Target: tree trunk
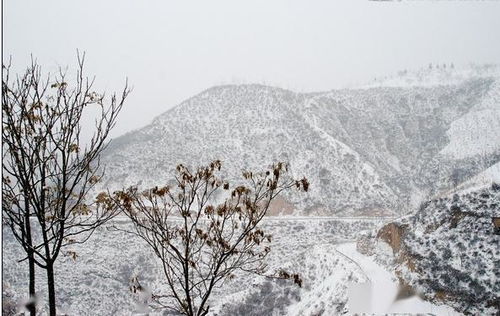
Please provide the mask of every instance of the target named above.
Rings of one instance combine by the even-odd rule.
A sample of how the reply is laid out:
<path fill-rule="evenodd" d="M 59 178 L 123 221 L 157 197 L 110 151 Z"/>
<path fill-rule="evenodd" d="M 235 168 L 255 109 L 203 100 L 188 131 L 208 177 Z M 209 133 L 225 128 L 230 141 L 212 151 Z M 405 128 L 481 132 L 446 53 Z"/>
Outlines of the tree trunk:
<path fill-rule="evenodd" d="M 55 290 L 54 269 L 53 263 L 54 264 L 53 262 L 47 262 L 47 282 L 48 286 L 49 304 L 49 315 L 52 316 L 56 316 L 56 311 Z"/>
<path fill-rule="evenodd" d="M 28 253 L 29 267 L 29 295 L 30 299 L 28 304 L 27 307 L 31 316 L 35 316 L 36 314 L 35 290 L 35 264 L 33 252 Z"/>
<path fill-rule="evenodd" d="M 29 302 L 26 307 L 29 310 L 30 316 L 36 316 L 35 293 L 35 267 L 34 252 L 32 249 L 31 223 L 30 220 L 29 203 L 25 202 L 25 219 L 26 241 L 28 250 L 27 252 L 28 256 L 29 270 Z"/>

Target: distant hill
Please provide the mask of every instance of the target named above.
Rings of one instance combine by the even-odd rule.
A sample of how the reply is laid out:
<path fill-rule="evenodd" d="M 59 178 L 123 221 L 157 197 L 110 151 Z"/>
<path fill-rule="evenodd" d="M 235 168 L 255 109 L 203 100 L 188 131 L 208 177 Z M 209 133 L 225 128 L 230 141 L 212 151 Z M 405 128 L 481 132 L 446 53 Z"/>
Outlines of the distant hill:
<path fill-rule="evenodd" d="M 364 88 L 371 87 L 378 87 L 382 86 L 389 87 L 431 86 L 444 85 L 459 84 L 467 80 L 489 77 L 498 77 L 500 74 L 500 66 L 493 64 L 471 64 L 467 67 L 456 68 L 453 63 L 430 63 L 428 66 L 413 70 L 399 70 L 396 74 L 374 78 L 370 83 L 363 85 Z"/>

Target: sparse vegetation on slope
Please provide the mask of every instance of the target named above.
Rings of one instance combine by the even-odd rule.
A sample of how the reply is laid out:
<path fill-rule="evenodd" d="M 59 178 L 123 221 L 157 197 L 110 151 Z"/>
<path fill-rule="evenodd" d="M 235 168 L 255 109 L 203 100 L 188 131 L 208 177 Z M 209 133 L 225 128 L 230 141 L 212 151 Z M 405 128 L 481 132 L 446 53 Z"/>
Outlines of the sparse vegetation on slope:
<path fill-rule="evenodd" d="M 498 231 L 500 212 L 500 185 L 494 184 L 490 187 L 466 193 L 460 193 L 432 200 L 424 203 L 416 214 L 385 226 L 379 232 L 378 237 L 389 244 L 395 254 L 395 272 L 402 282 L 412 286 L 427 299 L 445 302 L 461 312 L 472 315 L 500 312 L 499 300 L 500 286 L 498 279 L 500 272 L 500 235 Z"/>
<path fill-rule="evenodd" d="M 307 174 L 312 185 L 309 198 L 305 200 L 292 194 L 284 196 L 295 208 L 295 214 L 305 215 L 360 214 L 364 215 L 402 213 L 413 210 L 423 197 L 447 190 L 500 161 L 500 143 L 494 131 L 500 131 L 500 125 L 491 123 L 500 90 L 495 78 L 480 77 L 469 80 L 426 87 L 379 87 L 367 89 L 348 89 L 306 94 L 259 85 L 230 85 L 211 88 L 191 98 L 156 118 L 149 126 L 119 138 L 112 143 L 103 160 L 109 175 L 103 182 L 104 187 L 119 188 L 123 185 L 151 186 L 158 183 L 158 173 L 171 173 L 168 167 L 183 162 L 193 166 L 204 164 L 215 159 L 221 159 L 227 166 L 227 177 L 232 181 L 238 179 L 241 169 L 255 169 L 271 161 L 288 161 L 294 173 Z M 468 125 L 480 126 L 471 135 L 472 139 L 483 139 L 482 145 L 470 152 L 461 150 L 460 160 L 449 154 L 463 147 L 460 141 L 468 132 L 462 128 Z M 483 125 L 490 125 L 490 131 L 484 132 Z"/>

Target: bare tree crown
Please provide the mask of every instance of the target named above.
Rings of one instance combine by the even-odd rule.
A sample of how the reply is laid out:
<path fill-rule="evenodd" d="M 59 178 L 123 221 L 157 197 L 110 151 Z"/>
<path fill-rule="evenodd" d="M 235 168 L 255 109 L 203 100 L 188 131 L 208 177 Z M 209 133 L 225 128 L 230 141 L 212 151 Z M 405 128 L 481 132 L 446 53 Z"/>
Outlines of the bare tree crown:
<path fill-rule="evenodd" d="M 118 203 L 123 211 L 132 221 L 135 227 L 135 233 L 149 244 L 161 261 L 169 293 L 153 296 L 156 303 L 186 315 L 206 315 L 209 309 L 208 301 L 214 287 L 222 285 L 226 279 L 233 277 L 237 270 L 261 274 L 267 272 L 264 259 L 270 251 L 271 235 L 265 233 L 259 224 L 266 214 L 274 198 L 285 190 L 292 188 L 307 191 L 309 184 L 307 179 L 295 180 L 287 175 L 287 165 L 283 163 L 274 164 L 268 171 L 259 173 L 243 172 L 243 178 L 247 185 L 240 185 L 233 188 L 219 176 L 221 161 L 214 161 L 207 166 L 199 168 L 194 172 L 182 165 L 177 166 L 176 185 L 172 186 L 157 187 L 140 192 L 136 187 L 114 193 L 112 199 Z M 300 286 L 300 277 L 280 271 L 277 277 L 294 279 Z M 216 203 L 215 195 L 226 191 L 226 198 L 220 203 Z"/>
<path fill-rule="evenodd" d="M 35 261 L 38 266 L 51 271 L 62 247 L 71 243 L 84 242 L 96 228 L 115 214 L 114 210 L 105 208 L 90 201 L 87 195 L 100 179 L 103 171 L 100 167 L 99 156 L 106 146 L 109 133 L 116 123 L 117 117 L 130 91 L 127 84 L 120 95 L 111 95 L 109 99 L 102 93 L 98 93 L 93 90 L 94 79 L 89 79 L 84 76 L 84 55 L 78 55 L 78 68 L 74 85 L 67 81 L 65 71 L 61 70 L 54 76 L 42 76 L 41 67 L 34 60 L 22 76 L 10 77 L 10 66 L 3 66 L 2 91 L 2 133 L 3 165 L 2 188 L 3 195 L 2 208 L 4 222 L 8 225 L 30 259 Z M 94 134 L 88 142 L 82 139 L 83 116 L 88 111 L 96 113 L 95 118 Z M 53 288 L 49 286 L 50 314 L 55 315 L 55 301 L 53 297 Z"/>

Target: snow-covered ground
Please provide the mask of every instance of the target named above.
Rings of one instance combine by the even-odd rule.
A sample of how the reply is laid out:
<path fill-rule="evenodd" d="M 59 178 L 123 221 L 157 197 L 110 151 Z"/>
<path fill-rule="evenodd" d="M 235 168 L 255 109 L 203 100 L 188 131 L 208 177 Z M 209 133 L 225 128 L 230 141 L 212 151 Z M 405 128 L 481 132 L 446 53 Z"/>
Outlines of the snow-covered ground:
<path fill-rule="evenodd" d="M 399 290 L 399 286 L 393 275 L 373 260 L 373 257 L 366 256 L 356 251 L 356 243 L 348 243 L 337 246 L 337 250 L 355 261 L 369 280 L 366 284 L 367 296 L 371 298 L 366 301 L 366 305 L 362 307 L 358 307 L 360 312 L 380 314 L 384 314 L 388 313 L 392 314 L 397 313 L 422 314 L 429 313 L 433 315 L 462 315 L 455 311 L 450 307 L 443 305 L 438 306 L 426 301 L 422 300 L 419 296 L 415 295 L 405 299 L 396 300 L 397 295 Z"/>
<path fill-rule="evenodd" d="M 227 316 L 232 315 L 332 315 L 350 314 L 348 302 L 348 289 L 351 284 L 371 282 L 374 287 L 372 298 L 375 313 L 391 312 L 430 313 L 441 315 L 455 315 L 450 308 L 435 306 L 414 297 L 391 305 L 395 295 L 396 287 L 391 274 L 378 265 L 370 258 L 359 254 L 355 249 L 355 240 L 361 232 L 380 227 L 384 220 L 367 219 L 297 218 L 282 218 L 271 218 L 264 223 L 264 228 L 273 234 L 272 250 L 268 260 L 269 270 L 283 268 L 301 275 L 304 285 L 300 288 L 288 281 L 272 280 L 252 275 L 242 274 L 215 292 L 211 304 L 211 315 Z M 132 315 L 137 309 L 135 298 L 129 291 L 130 277 L 137 276 L 155 293 L 165 289 L 157 259 L 143 242 L 131 235 L 107 227 L 99 230 L 85 245 L 73 248 L 79 256 L 74 260 L 63 255 L 57 266 L 57 292 L 60 311 L 72 315 Z M 9 234 L 8 229 L 4 227 L 4 274 L 3 283 L 15 300 L 22 300 L 27 288 L 27 276 L 26 265 L 17 262 L 22 256 L 18 246 Z M 43 271 L 39 271 L 38 290 L 43 301 L 45 294 Z M 165 315 L 158 311 L 153 311 L 150 315 Z M 117 225 L 130 225 L 123 221 L 118 221 Z"/>

